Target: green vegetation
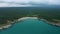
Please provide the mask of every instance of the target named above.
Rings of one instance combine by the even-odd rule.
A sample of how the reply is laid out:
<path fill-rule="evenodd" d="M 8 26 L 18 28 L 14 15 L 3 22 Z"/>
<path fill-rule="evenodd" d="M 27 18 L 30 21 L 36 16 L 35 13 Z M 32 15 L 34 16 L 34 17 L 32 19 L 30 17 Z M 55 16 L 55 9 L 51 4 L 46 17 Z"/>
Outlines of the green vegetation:
<path fill-rule="evenodd" d="M 8 23 L 7 22 L 7 20 L 12 21 L 13 21 L 19 18 L 27 16 L 32 16 L 37 15 L 38 18 L 42 18 L 50 21 L 54 21 L 52 20 L 55 19 L 60 20 L 60 8 L 50 8 L 46 7 L 48 8 L 36 7 L 12 7 L 8 8 L 0 8 L 0 25 Z"/>

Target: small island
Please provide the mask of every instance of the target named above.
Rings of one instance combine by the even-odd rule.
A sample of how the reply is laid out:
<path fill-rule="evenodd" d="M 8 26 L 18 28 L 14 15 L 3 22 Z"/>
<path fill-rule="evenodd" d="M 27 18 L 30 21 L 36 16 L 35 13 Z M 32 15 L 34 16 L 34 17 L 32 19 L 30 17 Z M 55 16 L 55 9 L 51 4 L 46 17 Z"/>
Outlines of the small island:
<path fill-rule="evenodd" d="M 10 7 L 8 8 L 0 8 L 0 29 L 5 29 L 10 27 L 15 23 L 19 21 L 21 21 L 25 19 L 29 18 L 33 17 L 31 18 L 37 18 L 35 19 L 41 20 L 49 24 L 56 26 L 60 26 L 60 10 L 59 10 L 56 8 L 48 8 L 48 11 L 47 8 L 43 8 L 43 9 L 39 7 Z M 1 10 L 2 9 L 4 10 Z"/>

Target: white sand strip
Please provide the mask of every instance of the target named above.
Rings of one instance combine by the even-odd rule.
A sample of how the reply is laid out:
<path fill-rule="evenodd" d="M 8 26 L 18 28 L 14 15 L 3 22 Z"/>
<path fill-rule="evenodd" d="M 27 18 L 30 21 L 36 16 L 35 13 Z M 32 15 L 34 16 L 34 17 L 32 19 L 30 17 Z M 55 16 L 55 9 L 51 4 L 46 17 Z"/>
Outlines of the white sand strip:
<path fill-rule="evenodd" d="M 18 21 L 27 19 L 31 18 L 29 19 L 39 19 L 36 17 L 23 17 L 19 19 L 18 20 Z"/>

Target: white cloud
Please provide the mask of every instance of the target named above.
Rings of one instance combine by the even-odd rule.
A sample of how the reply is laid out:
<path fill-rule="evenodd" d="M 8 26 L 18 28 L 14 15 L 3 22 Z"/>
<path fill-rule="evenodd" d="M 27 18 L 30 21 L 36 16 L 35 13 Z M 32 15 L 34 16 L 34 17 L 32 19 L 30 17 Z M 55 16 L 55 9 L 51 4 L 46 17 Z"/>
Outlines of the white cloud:
<path fill-rule="evenodd" d="M 18 6 L 23 7 L 32 6 L 32 4 L 40 4 L 53 5 L 60 5 L 60 0 L 0 0 L 0 2 L 3 2 L 1 3 L 0 3 L 0 7 L 15 7 L 13 6 L 18 7 Z"/>
<path fill-rule="evenodd" d="M 26 5 L 16 4 L 4 3 L 0 3 L 0 7 L 24 7 L 33 6 L 28 4 Z"/>

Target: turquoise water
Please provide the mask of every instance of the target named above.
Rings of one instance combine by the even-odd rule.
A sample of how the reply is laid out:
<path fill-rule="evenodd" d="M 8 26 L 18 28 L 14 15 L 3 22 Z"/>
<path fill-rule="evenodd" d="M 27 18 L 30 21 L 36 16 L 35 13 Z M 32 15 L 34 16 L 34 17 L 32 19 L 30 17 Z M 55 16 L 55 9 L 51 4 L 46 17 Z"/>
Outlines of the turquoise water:
<path fill-rule="evenodd" d="M 10 28 L 0 31 L 0 34 L 60 34 L 60 28 L 58 27 L 56 27 L 52 25 L 50 25 L 42 21 L 40 21 L 36 19 L 28 19 L 24 20 L 20 22 L 16 23 Z"/>

